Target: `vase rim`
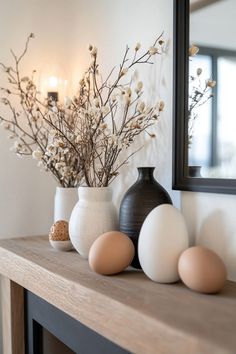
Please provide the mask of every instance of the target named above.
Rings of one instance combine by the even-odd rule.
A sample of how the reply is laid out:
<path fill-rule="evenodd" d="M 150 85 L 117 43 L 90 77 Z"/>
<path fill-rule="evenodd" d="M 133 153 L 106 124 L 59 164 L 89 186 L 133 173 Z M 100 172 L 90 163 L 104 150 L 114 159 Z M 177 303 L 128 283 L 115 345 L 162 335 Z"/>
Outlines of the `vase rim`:
<path fill-rule="evenodd" d="M 77 187 L 66 187 L 56 186 L 56 189 L 65 190 L 71 190 L 74 189 L 72 190 L 79 188 Z"/>
<path fill-rule="evenodd" d="M 112 198 L 112 192 L 110 188 L 108 187 L 79 187 L 78 190 L 79 200 L 83 200 L 81 199 L 87 200 L 91 200 L 95 202 L 98 201 L 111 200 Z"/>
<path fill-rule="evenodd" d="M 154 169 L 157 167 L 153 166 L 144 166 L 142 167 L 141 166 L 137 167 L 138 171 L 140 169 Z"/>
<path fill-rule="evenodd" d="M 111 189 L 107 186 L 108 187 L 97 187 L 83 186 L 79 186 L 78 189 L 81 190 L 95 190 L 93 191 L 98 190 L 98 191 L 101 190 L 109 190 Z"/>

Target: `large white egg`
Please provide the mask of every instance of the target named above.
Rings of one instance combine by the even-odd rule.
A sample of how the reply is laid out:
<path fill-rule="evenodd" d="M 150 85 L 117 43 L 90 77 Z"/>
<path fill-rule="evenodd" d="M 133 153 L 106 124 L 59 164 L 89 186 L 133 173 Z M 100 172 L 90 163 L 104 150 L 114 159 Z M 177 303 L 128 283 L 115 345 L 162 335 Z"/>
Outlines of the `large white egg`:
<path fill-rule="evenodd" d="M 168 204 L 164 204 L 157 207 L 150 212 L 146 218 L 142 226 L 139 237 L 138 248 L 138 255 L 141 266 L 146 275 L 154 281 L 162 283 L 170 283 L 178 281 L 179 277 L 178 272 L 178 261 L 181 254 L 188 246 L 188 234 L 185 222 L 183 216 L 178 209 Z"/>

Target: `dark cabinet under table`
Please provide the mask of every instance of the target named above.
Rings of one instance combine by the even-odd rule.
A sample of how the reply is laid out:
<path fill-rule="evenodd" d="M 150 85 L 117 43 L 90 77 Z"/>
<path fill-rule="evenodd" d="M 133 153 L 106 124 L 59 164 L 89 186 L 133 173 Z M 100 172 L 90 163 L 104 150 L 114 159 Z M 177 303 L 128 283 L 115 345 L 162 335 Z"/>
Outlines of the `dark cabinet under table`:
<path fill-rule="evenodd" d="M 84 354 L 128 354 L 129 352 L 123 349 L 87 327 L 39 297 L 29 291 L 25 290 L 25 297 L 26 325 L 27 330 L 26 332 L 27 354 L 53 354 L 52 351 L 61 351 L 56 354 L 65 354 L 69 353 Z"/>

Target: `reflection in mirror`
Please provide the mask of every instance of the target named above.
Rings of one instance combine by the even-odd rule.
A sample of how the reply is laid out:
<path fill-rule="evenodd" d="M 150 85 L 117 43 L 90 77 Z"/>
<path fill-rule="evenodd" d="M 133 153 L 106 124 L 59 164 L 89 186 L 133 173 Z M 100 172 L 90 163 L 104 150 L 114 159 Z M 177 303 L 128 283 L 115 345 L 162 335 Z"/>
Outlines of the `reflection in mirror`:
<path fill-rule="evenodd" d="M 189 97 L 188 136 L 188 155 L 189 177 L 226 178 L 236 178 L 236 115 L 235 104 L 236 98 L 235 94 L 236 72 L 236 27 L 235 23 L 236 13 L 236 0 L 194 0 L 190 2 L 191 6 L 190 19 L 190 43 L 189 72 Z"/>

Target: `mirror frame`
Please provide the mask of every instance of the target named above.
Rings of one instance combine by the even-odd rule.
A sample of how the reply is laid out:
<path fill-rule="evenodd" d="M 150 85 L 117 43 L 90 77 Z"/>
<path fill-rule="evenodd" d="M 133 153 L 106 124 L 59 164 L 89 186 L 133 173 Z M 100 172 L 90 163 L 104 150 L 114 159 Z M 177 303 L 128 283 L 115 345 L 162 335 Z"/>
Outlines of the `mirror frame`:
<path fill-rule="evenodd" d="M 194 178 L 188 176 L 188 145 L 187 141 L 188 133 L 188 123 L 186 118 L 188 110 L 188 101 L 189 53 L 189 36 L 190 0 L 173 0 L 174 8 L 174 30 L 173 39 L 174 43 L 173 54 L 174 58 L 173 79 L 173 143 L 172 188 L 175 190 L 192 191 L 214 193 L 236 194 L 236 179 L 204 178 Z"/>

